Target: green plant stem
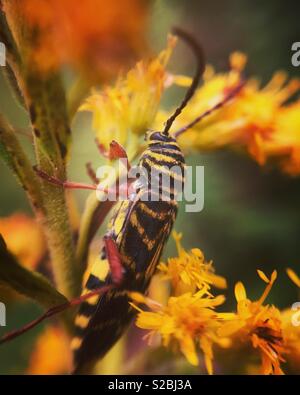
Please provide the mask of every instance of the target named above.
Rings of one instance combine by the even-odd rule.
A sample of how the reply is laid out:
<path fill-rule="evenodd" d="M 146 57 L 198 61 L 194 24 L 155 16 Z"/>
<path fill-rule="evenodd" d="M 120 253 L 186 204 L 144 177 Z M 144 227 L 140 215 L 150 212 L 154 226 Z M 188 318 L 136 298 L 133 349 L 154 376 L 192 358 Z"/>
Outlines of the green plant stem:
<path fill-rule="evenodd" d="M 30 75 L 28 77 L 30 82 L 34 78 L 34 89 L 30 89 L 30 83 L 26 85 L 29 87 L 26 97 L 30 104 L 31 114 L 31 120 L 35 131 L 34 136 L 34 142 L 38 167 L 46 173 L 64 181 L 66 177 L 65 160 L 65 156 L 68 150 L 69 126 L 66 111 L 65 97 L 59 77 L 51 76 L 49 80 L 43 78 L 39 79 Z M 53 270 L 58 289 L 62 293 L 69 298 L 77 296 L 80 292 L 80 280 L 78 268 L 75 258 L 75 251 L 65 196 L 65 191 L 60 187 L 54 186 L 44 180 L 42 184 L 43 200 L 46 213 L 46 218 L 44 224 L 50 251 Z M 55 111 L 55 106 L 59 106 L 59 110 Z"/>
<path fill-rule="evenodd" d="M 31 164 L 23 150 L 11 127 L 4 117 L 0 113 L 0 156 L 5 163 L 12 171 L 17 178 L 23 188 L 26 192 L 34 210 L 38 216 L 44 213 L 42 193 L 39 182 L 32 168 Z"/>
<path fill-rule="evenodd" d="M 37 163 L 39 168 L 51 176 L 64 180 L 66 176 L 66 161 L 71 137 L 64 88 L 58 71 L 39 71 L 39 65 L 34 62 L 34 51 L 39 31 L 24 24 L 22 10 L 19 3 L 3 0 L 7 20 L 10 30 L 17 45 L 22 60 L 20 73 L 15 73 L 25 99 L 26 106 L 29 112 L 34 134 L 34 143 Z M 75 249 L 68 214 L 64 190 L 42 180 L 42 190 L 44 215 L 42 223 L 45 232 L 51 257 L 51 262 L 58 290 L 70 299 L 79 294 L 81 281 L 75 259 Z"/>
<path fill-rule="evenodd" d="M 68 212 L 66 205 L 65 194 L 62 188 L 44 182 L 42 189 L 44 198 L 44 204 L 46 211 L 46 216 L 44 225 L 50 251 L 52 267 L 58 290 L 70 299 L 80 294 L 80 280 L 78 268 L 75 257 L 74 250 L 74 246 L 70 226 Z M 45 159 L 40 157 L 39 166 L 45 171 L 51 174 L 51 168 Z"/>

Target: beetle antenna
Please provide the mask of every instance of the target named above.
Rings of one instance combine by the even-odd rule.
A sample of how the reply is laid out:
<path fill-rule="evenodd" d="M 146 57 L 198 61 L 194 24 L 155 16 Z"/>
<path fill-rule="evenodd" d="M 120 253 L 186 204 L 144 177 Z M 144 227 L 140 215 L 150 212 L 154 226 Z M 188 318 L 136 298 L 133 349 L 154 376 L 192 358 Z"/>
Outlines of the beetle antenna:
<path fill-rule="evenodd" d="M 183 127 L 182 127 L 176 131 L 173 135 L 177 138 L 182 134 L 197 124 L 215 111 L 223 107 L 240 92 L 244 86 L 246 82 L 246 81 L 242 80 L 226 94 L 223 99 L 207 110 L 201 114 L 188 124 Z"/>
<path fill-rule="evenodd" d="M 169 130 L 177 116 L 178 116 L 187 104 L 194 94 L 199 82 L 202 75 L 205 69 L 205 60 L 203 51 L 200 45 L 194 37 L 190 34 L 180 28 L 176 27 L 172 29 L 173 33 L 179 37 L 187 43 L 192 50 L 195 55 L 197 59 L 197 67 L 195 75 L 191 84 L 189 88 L 186 93 L 184 98 L 180 105 L 175 111 L 169 118 L 166 122 L 165 127 L 162 133 L 168 135 Z"/>

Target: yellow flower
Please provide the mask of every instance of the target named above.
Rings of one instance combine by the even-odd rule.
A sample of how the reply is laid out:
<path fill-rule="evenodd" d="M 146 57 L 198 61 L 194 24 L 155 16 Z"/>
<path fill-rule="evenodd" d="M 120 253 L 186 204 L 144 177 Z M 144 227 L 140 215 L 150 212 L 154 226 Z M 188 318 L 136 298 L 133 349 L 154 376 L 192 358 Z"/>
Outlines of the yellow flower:
<path fill-rule="evenodd" d="M 126 78 L 120 78 L 114 87 L 108 87 L 100 92 L 94 92 L 85 102 L 80 109 L 93 112 L 93 127 L 100 142 L 107 149 L 112 139 L 116 140 L 122 145 L 131 151 L 127 155 L 134 153 L 138 145 L 139 136 L 144 135 L 145 131 L 151 126 L 157 113 L 162 93 L 167 85 L 171 83 L 166 71 L 166 67 L 176 42 L 176 38 L 170 35 L 167 48 L 160 53 L 157 58 L 150 61 L 140 61 L 133 69 L 128 72 Z"/>
<path fill-rule="evenodd" d="M 283 171 L 291 175 L 295 175 L 300 174 L 300 100 L 290 105 L 280 109 L 274 118 L 274 123 L 272 132 L 265 136 L 257 136 L 253 153 L 259 163 L 264 164 L 268 158 L 278 160 Z"/>
<path fill-rule="evenodd" d="M 226 314 L 222 317 L 229 322 L 225 322 L 218 332 L 220 336 L 233 336 L 233 344 L 251 344 L 254 349 L 258 349 L 261 357 L 261 372 L 264 374 L 283 374 L 280 364 L 285 361 L 282 355 L 287 351 L 284 345 L 284 341 L 282 333 L 282 325 L 280 311 L 273 306 L 263 304 L 270 291 L 277 276 L 277 271 L 273 272 L 269 280 L 262 271 L 258 270 L 259 277 L 267 283 L 265 290 L 258 301 L 252 301 L 247 298 L 246 290 L 241 282 L 237 283 L 235 287 L 235 294 L 237 302 L 237 311 L 234 316 L 226 317 Z"/>
<path fill-rule="evenodd" d="M 266 86 L 262 87 L 256 79 L 249 79 L 238 94 L 223 106 L 216 110 L 179 137 L 180 145 L 186 150 L 213 150 L 229 146 L 245 149 L 259 164 L 264 165 L 268 158 L 278 158 L 283 170 L 292 174 L 300 174 L 300 113 L 299 109 L 300 101 L 288 105 L 284 103 L 300 89 L 300 81 L 295 79 L 288 81 L 285 72 L 277 72 Z M 246 57 L 238 53 L 234 53 L 230 59 L 231 69 L 226 73 L 215 73 L 212 67 L 208 66 L 204 78 L 204 83 L 196 92 L 189 104 L 183 111 L 174 124 L 173 131 L 188 124 L 200 115 L 222 101 L 231 90 L 235 88 L 241 79 L 240 74 L 246 62 Z M 157 121 L 158 126 L 167 116 L 165 112 L 160 112 Z M 174 78 L 175 84 L 184 85 L 188 82 L 183 78 Z"/>
<path fill-rule="evenodd" d="M 178 257 L 168 259 L 168 263 L 160 263 L 158 268 L 164 275 L 166 279 L 171 279 L 173 289 L 176 296 L 189 291 L 193 292 L 197 289 L 207 288 L 209 290 L 212 285 L 221 289 L 225 289 L 227 285 L 226 283 L 226 279 L 215 274 L 212 262 L 205 262 L 204 255 L 200 249 L 194 248 L 189 252 L 185 251 L 180 242 L 182 235 L 175 232 L 173 232 L 173 236 L 176 242 L 178 254 Z"/>
<path fill-rule="evenodd" d="M 212 297 L 204 288 L 195 294 L 188 293 L 175 297 L 170 297 L 166 306 L 163 306 L 144 297 L 135 295 L 131 295 L 133 299 L 139 303 L 145 303 L 152 311 L 147 312 L 132 304 L 139 311 L 136 324 L 139 328 L 151 330 L 147 337 L 151 340 L 155 334 L 160 334 L 162 341 L 162 345 L 166 347 L 172 346 L 176 348 L 178 347 L 191 365 L 199 365 L 198 357 L 196 347 L 199 346 L 203 353 L 206 367 L 209 374 L 213 374 L 213 343 L 217 344 L 223 347 L 229 346 L 228 339 L 217 337 L 216 332 L 220 325 L 218 314 L 214 311 L 215 307 L 221 305 L 225 299 L 223 295 Z"/>
<path fill-rule="evenodd" d="M 245 55 L 238 53 L 231 54 L 231 70 L 227 73 L 220 73 L 216 74 L 212 66 L 207 66 L 203 78 L 204 82 L 198 89 L 188 105 L 174 123 L 172 130 L 174 132 L 179 128 L 188 124 L 200 115 L 217 104 L 224 99 L 229 91 L 237 86 L 241 79 L 240 74 L 246 60 Z M 223 118 L 223 113 L 227 107 L 231 107 L 232 103 L 216 111 L 209 115 L 200 122 L 183 134 L 179 139 L 181 147 L 187 151 L 197 149 L 206 150 L 219 148 L 233 141 L 238 136 L 239 132 L 237 129 L 239 122 L 235 122 L 231 119 L 227 120 Z M 170 115 L 162 110 L 158 115 L 156 121 L 157 128 Z M 189 85 L 191 81 L 185 78 L 174 77 L 174 82 L 181 86 L 185 86 Z M 233 101 L 232 102 L 236 101 L 236 97 Z M 174 112 L 171 109 L 170 113 Z"/>
<path fill-rule="evenodd" d="M 28 374 L 48 374 L 52 375 L 57 374 L 65 374 L 70 371 L 72 362 L 72 355 L 70 347 L 69 339 L 63 330 L 56 326 L 49 326 L 38 338 L 32 352 L 27 371 Z"/>
<path fill-rule="evenodd" d="M 8 217 L 0 218 L 0 233 L 3 237 L 5 241 L 9 251 L 13 253 L 18 259 L 20 263 L 29 268 L 32 269 L 36 268 L 46 251 L 46 246 L 44 237 L 41 229 L 37 222 L 33 218 L 21 213 L 17 213 Z"/>

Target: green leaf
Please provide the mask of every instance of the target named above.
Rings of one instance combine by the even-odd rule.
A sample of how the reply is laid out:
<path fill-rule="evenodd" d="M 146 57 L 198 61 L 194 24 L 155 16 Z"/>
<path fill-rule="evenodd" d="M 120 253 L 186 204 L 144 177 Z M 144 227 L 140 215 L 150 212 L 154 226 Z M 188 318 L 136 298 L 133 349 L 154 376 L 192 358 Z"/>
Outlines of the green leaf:
<path fill-rule="evenodd" d="M 48 308 L 67 302 L 67 299 L 53 287 L 49 281 L 42 275 L 40 273 L 29 270 L 19 264 L 14 256 L 8 251 L 3 237 L 0 234 L 0 284 L 7 286 L 19 293 L 29 298 L 34 300 L 44 307 Z"/>

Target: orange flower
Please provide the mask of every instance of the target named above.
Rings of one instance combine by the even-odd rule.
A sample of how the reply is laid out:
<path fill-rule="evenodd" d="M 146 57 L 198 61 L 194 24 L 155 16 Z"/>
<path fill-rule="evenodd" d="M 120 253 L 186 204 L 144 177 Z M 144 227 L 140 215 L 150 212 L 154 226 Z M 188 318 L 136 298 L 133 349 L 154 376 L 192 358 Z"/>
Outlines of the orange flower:
<path fill-rule="evenodd" d="M 70 372 L 72 361 L 72 355 L 70 347 L 69 339 L 63 330 L 55 326 L 50 326 L 38 337 L 29 361 L 29 366 L 27 370 L 27 374 L 62 374 Z"/>
<path fill-rule="evenodd" d="M 70 63 L 80 65 L 84 63 L 91 71 L 100 72 L 102 77 L 112 76 L 124 61 L 142 49 L 144 32 L 147 16 L 148 2 L 144 0 L 113 0 L 109 2 L 102 0 L 87 0 L 75 4 L 74 0 L 13 0 L 5 3 L 4 11 L 9 11 L 11 6 L 16 8 L 27 24 L 35 30 L 35 40 L 36 46 L 32 52 L 35 63 L 41 70 L 48 70 L 63 63 Z"/>
<path fill-rule="evenodd" d="M 40 227 L 34 219 L 24 214 L 17 213 L 8 217 L 0 218 L 0 231 L 7 245 L 9 251 L 13 253 L 18 259 L 20 263 L 31 269 L 35 269 L 39 262 L 45 253 L 46 249 L 45 240 Z"/>

